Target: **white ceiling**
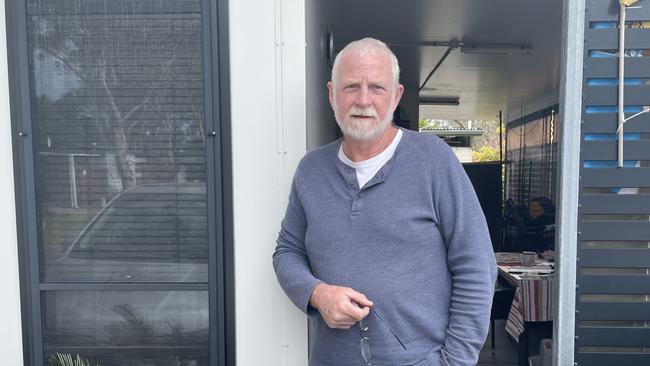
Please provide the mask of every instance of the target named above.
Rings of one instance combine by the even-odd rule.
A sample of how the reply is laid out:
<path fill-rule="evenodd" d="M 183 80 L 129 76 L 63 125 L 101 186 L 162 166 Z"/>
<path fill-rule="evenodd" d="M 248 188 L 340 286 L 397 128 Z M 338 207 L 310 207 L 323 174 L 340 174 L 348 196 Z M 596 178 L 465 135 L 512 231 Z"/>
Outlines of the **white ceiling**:
<path fill-rule="evenodd" d="M 500 110 L 512 115 L 526 109 L 525 113 L 533 112 L 536 106 L 544 106 L 557 98 L 559 87 L 559 72 L 561 29 L 561 0 L 405 0 L 401 1 L 379 0 L 333 0 L 333 26 L 339 50 L 346 42 L 368 36 L 376 37 L 388 43 L 398 57 L 402 71 L 401 81 L 407 87 L 407 93 L 416 93 L 420 85 L 446 51 L 446 47 L 420 46 L 419 42 L 445 42 L 454 39 L 467 43 L 529 44 L 533 50 L 528 54 L 498 55 L 465 54 L 453 49 L 419 95 L 460 98 L 460 105 L 456 107 L 420 106 L 420 118 L 473 119 L 494 119 Z"/>

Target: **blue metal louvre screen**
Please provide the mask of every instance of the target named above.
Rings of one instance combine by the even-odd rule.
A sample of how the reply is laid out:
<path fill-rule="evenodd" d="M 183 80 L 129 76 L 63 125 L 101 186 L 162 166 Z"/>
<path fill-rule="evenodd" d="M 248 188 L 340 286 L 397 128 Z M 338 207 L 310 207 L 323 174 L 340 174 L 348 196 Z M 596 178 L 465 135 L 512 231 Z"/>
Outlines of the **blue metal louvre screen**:
<path fill-rule="evenodd" d="M 618 38 L 619 5 L 617 1 L 605 0 L 588 0 L 585 25 L 584 94 L 580 168 L 579 225 L 577 276 L 575 362 L 579 365 L 650 365 L 650 113 L 641 114 L 624 125 L 624 167 L 617 168 Z M 627 9 L 625 53 L 625 116 L 628 117 L 650 106 L 650 0 L 642 0 Z"/>

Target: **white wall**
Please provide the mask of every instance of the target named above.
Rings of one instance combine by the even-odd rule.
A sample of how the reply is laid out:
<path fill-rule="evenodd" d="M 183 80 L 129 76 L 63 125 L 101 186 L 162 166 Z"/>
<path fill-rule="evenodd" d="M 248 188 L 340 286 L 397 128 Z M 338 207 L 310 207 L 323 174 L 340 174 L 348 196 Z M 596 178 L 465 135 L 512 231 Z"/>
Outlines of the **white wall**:
<path fill-rule="evenodd" d="M 303 0 L 238 0 L 229 2 L 229 22 L 233 179 L 237 366 L 278 365 L 304 366 L 307 362 L 307 318 L 290 303 L 278 285 L 272 268 L 271 259 L 281 219 L 284 213 L 294 169 L 306 150 L 305 109 L 305 10 Z"/>
<path fill-rule="evenodd" d="M 15 201 L 13 175 L 13 165 L 9 97 L 6 34 L 4 0 L 0 5 L 0 177 L 4 177 L 0 181 L 0 293 L 3 299 L 0 304 L 0 352 L 4 365 L 23 365 L 19 280 L 16 226 Z"/>
<path fill-rule="evenodd" d="M 451 148 L 454 153 L 458 159 L 461 163 L 469 163 L 473 162 L 472 152 L 472 148 L 468 147 L 454 147 L 452 146 Z"/>

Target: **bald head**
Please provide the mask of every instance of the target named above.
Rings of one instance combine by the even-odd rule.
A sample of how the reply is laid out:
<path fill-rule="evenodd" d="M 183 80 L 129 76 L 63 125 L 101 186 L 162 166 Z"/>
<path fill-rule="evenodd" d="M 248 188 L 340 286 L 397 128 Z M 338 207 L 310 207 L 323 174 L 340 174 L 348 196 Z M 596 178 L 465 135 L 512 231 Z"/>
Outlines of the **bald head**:
<path fill-rule="evenodd" d="M 342 49 L 337 55 L 333 65 L 331 79 L 334 84 L 336 84 L 338 79 L 341 60 L 346 54 L 353 54 L 363 58 L 364 57 L 375 57 L 379 55 L 383 55 L 389 59 L 391 66 L 392 80 L 395 87 L 399 84 L 399 77 L 400 71 L 397 58 L 384 42 L 371 38 L 363 38 L 363 39 L 351 42 Z"/>

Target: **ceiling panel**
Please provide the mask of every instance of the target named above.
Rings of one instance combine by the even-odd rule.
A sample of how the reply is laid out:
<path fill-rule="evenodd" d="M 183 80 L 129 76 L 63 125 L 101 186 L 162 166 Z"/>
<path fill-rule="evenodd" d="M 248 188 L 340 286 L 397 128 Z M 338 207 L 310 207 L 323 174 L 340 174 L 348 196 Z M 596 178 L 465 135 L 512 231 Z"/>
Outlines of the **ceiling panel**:
<path fill-rule="evenodd" d="M 401 1 L 375 0 L 326 0 L 333 3 L 333 26 L 340 48 L 349 41 L 367 36 L 376 37 L 388 43 L 397 55 L 402 69 L 402 83 L 407 87 L 407 93 L 415 93 L 427 75 L 444 54 L 446 47 L 422 46 L 422 42 L 446 42 L 454 39 L 466 43 L 528 44 L 533 48 L 529 54 L 497 55 L 465 54 L 453 49 L 419 95 L 436 96 L 457 96 L 461 99 L 459 107 L 431 107 L 421 108 L 420 116 L 435 118 L 490 119 L 497 115 L 499 111 L 518 111 L 530 105 L 538 105 L 557 96 L 559 87 L 559 70 L 562 0 L 493 0 L 487 1 L 465 0 L 446 1 L 438 0 L 415 0 Z"/>

